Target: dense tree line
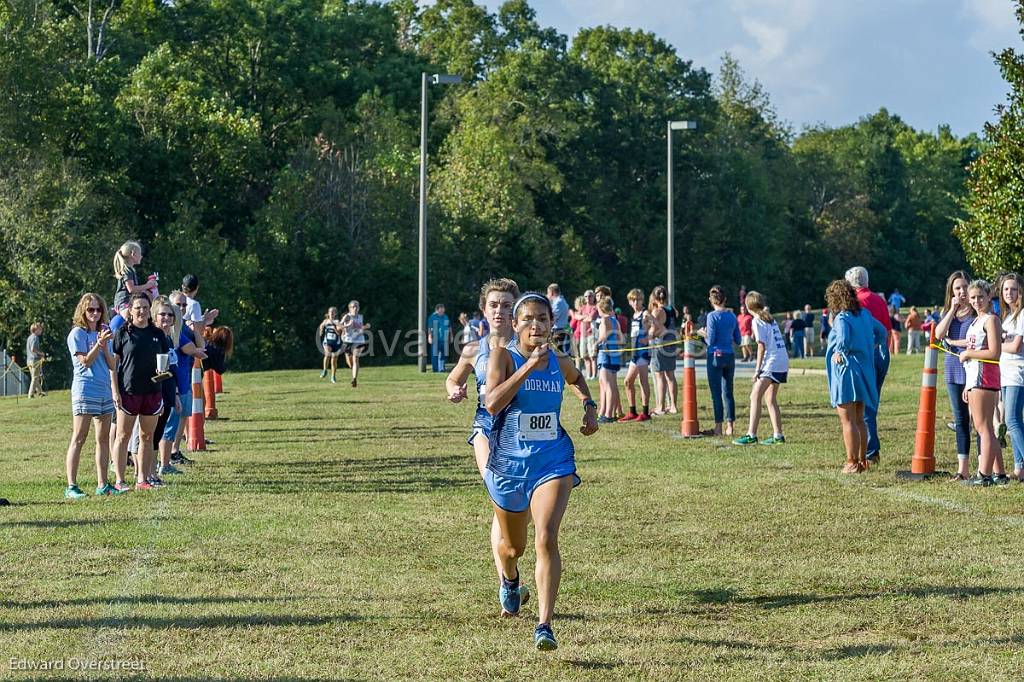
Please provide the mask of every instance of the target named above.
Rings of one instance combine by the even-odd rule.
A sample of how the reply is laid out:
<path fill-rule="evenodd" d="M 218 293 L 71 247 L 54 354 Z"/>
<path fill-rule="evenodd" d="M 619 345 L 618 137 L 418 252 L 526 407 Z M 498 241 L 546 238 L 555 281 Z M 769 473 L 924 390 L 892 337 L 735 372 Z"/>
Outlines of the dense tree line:
<path fill-rule="evenodd" d="M 994 56 L 997 66 L 1010 87 L 1007 102 L 996 107 L 996 121 L 985 125 L 986 149 L 969 169 L 968 191 L 962 200 L 966 215 L 958 224 L 955 231 L 967 251 L 971 266 L 980 274 L 992 278 L 1004 271 L 1024 272 L 1024 54 L 1008 47 Z M 1024 27 L 1024 0 L 1016 0 L 1016 16 L 1020 25 Z M 1024 38 L 1024 29 L 1019 32 Z"/>
<path fill-rule="evenodd" d="M 415 327 L 420 72 L 462 75 L 463 84 L 431 90 L 430 299 L 469 311 L 481 280 L 500 273 L 535 288 L 557 280 L 570 295 L 596 283 L 648 289 L 665 278 L 666 120 L 696 120 L 700 128 L 675 135 L 677 299 L 698 302 L 711 283 L 761 288 L 778 308 L 820 302 L 824 284 L 855 262 L 870 267 L 876 288 L 900 287 L 912 300 L 936 300 L 945 274 L 965 260 L 951 227 L 964 216 L 965 168 L 982 150 L 978 138 L 917 131 L 884 109 L 842 128 L 819 127 L 796 133 L 775 114 L 767 94 L 728 56 L 715 77 L 652 33 L 609 27 L 583 29 L 571 39 L 539 24 L 526 0 L 508 0 L 493 14 L 467 0 L 442 0 L 422 9 L 412 0 L 377 2 L 338 0 L 7 0 L 0 1 L 0 249 L 0 342 L 16 350 L 36 318 L 48 323 L 53 348 L 81 291 L 113 292 L 110 257 L 124 238 L 137 237 L 148 251 L 141 270 L 176 276 L 195 271 L 203 283 L 203 300 L 219 307 L 240 338 L 238 366 L 250 368 L 301 366 L 316 354 L 312 334 L 327 305 L 361 299 L 367 319 L 386 333 Z"/>

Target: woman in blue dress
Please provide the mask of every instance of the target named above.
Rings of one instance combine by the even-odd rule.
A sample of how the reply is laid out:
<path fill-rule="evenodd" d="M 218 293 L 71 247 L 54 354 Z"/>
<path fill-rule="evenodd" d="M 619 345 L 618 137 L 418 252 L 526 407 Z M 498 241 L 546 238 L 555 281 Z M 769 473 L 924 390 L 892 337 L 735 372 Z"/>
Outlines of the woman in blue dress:
<path fill-rule="evenodd" d="M 492 348 L 487 370 L 485 408 L 494 418 L 490 439 L 490 452 L 483 478 L 501 529 L 499 549 L 503 572 L 499 596 L 503 615 L 518 614 L 521 602 L 518 560 L 525 551 L 528 525 L 531 515 L 535 526 L 536 568 L 535 576 L 538 595 L 538 623 L 533 636 L 538 651 L 558 648 L 550 625 L 561 576 L 561 560 L 558 545 L 559 528 L 572 490 L 581 481 L 576 472 L 573 442 L 559 421 L 563 389 L 567 384 L 583 402 L 584 413 L 580 432 L 586 436 L 597 432 L 596 407 L 586 382 L 569 357 L 556 355 L 549 345 L 554 313 L 545 295 L 530 291 L 519 298 L 513 308 L 513 328 L 517 336 L 505 347 Z"/>
<path fill-rule="evenodd" d="M 825 296 L 828 308 L 833 319 L 826 352 L 830 398 L 832 406 L 836 408 L 842 427 L 847 460 L 841 472 L 849 474 L 866 471 L 867 430 L 864 420 L 865 406 L 877 408 L 878 396 L 873 360 L 875 348 L 888 340 L 886 330 L 866 309 L 862 309 L 857 299 L 855 290 L 844 280 L 835 280 L 828 286 Z"/>

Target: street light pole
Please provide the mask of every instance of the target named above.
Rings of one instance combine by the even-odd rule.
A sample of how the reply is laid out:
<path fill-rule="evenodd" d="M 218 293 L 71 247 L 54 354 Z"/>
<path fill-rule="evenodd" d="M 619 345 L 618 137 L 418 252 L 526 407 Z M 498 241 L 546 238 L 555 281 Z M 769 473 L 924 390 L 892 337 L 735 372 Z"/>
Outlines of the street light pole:
<path fill-rule="evenodd" d="M 428 356 L 426 320 L 427 320 L 427 167 L 428 94 L 428 84 L 456 84 L 461 82 L 461 76 L 436 73 L 429 77 L 424 71 L 421 75 L 421 141 L 420 146 L 419 193 L 418 273 L 418 319 L 417 323 L 419 336 L 418 353 L 419 370 L 425 373 Z"/>
<path fill-rule="evenodd" d="M 667 125 L 667 285 L 668 305 L 674 308 L 674 288 L 675 280 L 674 257 L 674 217 L 673 194 L 673 130 L 694 130 L 698 127 L 695 121 L 669 121 Z"/>
<path fill-rule="evenodd" d="M 428 77 L 424 71 L 421 80 L 421 141 L 420 146 L 419 193 L 418 271 L 418 319 L 419 341 L 419 370 L 425 373 L 428 352 L 427 345 L 426 318 L 427 300 L 426 255 L 427 244 L 426 235 L 427 226 L 426 203 L 427 189 L 426 185 L 427 175 L 427 127 L 428 95 L 427 91 Z"/>

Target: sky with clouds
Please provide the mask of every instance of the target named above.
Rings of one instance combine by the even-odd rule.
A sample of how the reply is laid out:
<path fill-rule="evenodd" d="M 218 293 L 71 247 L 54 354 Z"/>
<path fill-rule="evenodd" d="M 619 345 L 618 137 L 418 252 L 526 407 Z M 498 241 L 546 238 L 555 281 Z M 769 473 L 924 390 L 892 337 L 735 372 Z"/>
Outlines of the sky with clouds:
<path fill-rule="evenodd" d="M 845 125 L 884 106 L 915 127 L 930 130 L 947 123 L 957 135 L 981 131 L 983 123 L 993 119 L 993 106 L 1004 101 L 1008 89 L 989 53 L 1011 46 L 1024 51 L 1011 0 L 530 0 L 540 22 L 572 37 L 580 28 L 607 24 L 651 31 L 674 46 L 683 58 L 716 73 L 723 52 L 730 51 L 749 75 L 764 84 L 781 116 L 797 128 L 822 123 L 832 126 Z M 476 0 L 495 12 L 501 0 Z"/>

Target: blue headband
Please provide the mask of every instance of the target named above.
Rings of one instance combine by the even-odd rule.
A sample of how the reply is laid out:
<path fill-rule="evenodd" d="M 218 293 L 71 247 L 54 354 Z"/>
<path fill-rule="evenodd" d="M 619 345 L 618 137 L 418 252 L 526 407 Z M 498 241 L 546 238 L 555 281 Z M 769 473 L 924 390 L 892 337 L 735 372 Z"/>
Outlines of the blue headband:
<path fill-rule="evenodd" d="M 545 304 L 550 308 L 550 303 L 546 297 L 536 292 L 529 292 L 522 295 L 515 303 L 513 309 L 513 318 L 516 318 L 518 310 L 523 304 L 532 300 L 539 301 Z"/>

